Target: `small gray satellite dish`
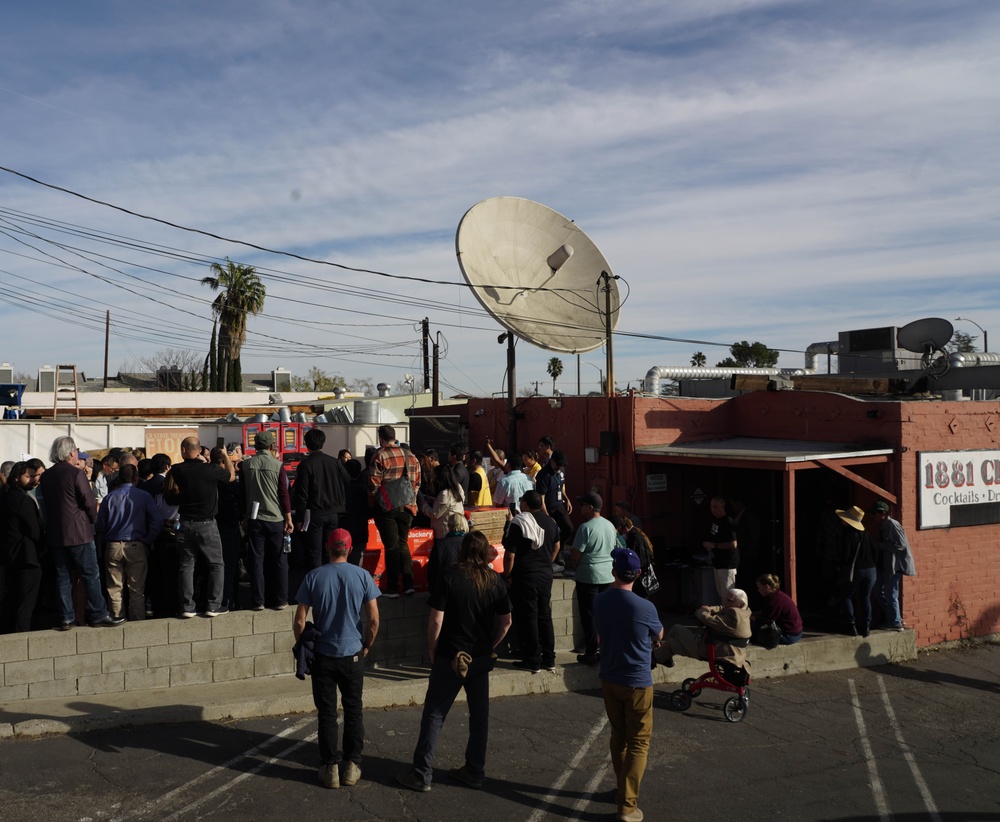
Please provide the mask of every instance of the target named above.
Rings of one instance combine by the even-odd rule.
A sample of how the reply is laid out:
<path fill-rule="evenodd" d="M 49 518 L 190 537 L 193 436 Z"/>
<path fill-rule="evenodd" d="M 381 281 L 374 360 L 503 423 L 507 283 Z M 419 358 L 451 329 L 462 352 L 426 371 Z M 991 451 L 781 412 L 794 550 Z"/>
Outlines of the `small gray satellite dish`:
<path fill-rule="evenodd" d="M 944 318 L 924 318 L 907 324 L 897 331 L 897 341 L 899 346 L 907 350 L 917 353 L 925 354 L 929 350 L 941 350 L 952 338 L 954 331 L 952 323 Z"/>
<path fill-rule="evenodd" d="M 544 205 L 522 198 L 503 196 L 486 199 L 470 208 L 460 221 L 456 236 L 456 250 L 461 271 L 481 305 L 509 332 L 543 349 L 576 354 L 596 349 L 606 341 L 606 295 L 598 282 L 605 271 L 609 277 L 612 330 L 617 324 L 620 308 L 619 288 L 608 263 L 594 243 L 572 221 Z"/>

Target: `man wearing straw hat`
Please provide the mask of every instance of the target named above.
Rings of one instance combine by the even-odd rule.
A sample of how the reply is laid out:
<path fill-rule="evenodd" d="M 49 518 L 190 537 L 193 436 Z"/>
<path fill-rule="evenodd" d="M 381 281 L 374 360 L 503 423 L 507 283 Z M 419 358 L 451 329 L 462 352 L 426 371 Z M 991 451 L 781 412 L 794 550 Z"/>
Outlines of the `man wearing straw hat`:
<path fill-rule="evenodd" d="M 863 526 L 864 512 L 857 506 L 835 512 L 844 526 L 840 539 L 836 581 L 842 600 L 841 606 L 847 635 L 867 637 L 869 633 L 872 613 L 871 596 L 876 580 L 873 544 Z M 855 594 L 859 597 L 861 611 L 860 620 L 856 619 L 854 604 Z"/>

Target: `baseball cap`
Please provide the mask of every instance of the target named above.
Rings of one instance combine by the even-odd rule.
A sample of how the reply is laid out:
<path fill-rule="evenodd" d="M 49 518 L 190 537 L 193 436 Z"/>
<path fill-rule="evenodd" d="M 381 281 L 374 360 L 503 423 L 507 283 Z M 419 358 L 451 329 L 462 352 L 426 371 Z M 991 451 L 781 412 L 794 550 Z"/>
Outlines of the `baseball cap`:
<path fill-rule="evenodd" d="M 874 504 L 870 510 L 870 512 L 875 513 L 884 513 L 888 514 L 890 511 L 888 504 L 884 502 L 880 501 Z"/>
<path fill-rule="evenodd" d="M 255 433 L 254 441 L 255 449 L 266 449 L 271 447 L 275 442 L 275 436 L 273 432 L 269 431 Z"/>
<path fill-rule="evenodd" d="M 629 548 L 619 548 L 612 551 L 611 555 L 614 569 L 621 573 L 637 572 L 641 570 L 641 562 L 637 554 Z"/>
<path fill-rule="evenodd" d="M 348 549 L 352 548 L 352 539 L 349 531 L 342 528 L 336 528 L 330 535 L 327 542 L 327 547 L 331 548 L 335 546 L 342 545 Z"/>
<path fill-rule="evenodd" d="M 579 504 L 587 504 L 592 506 L 596 510 L 602 509 L 603 501 L 600 495 L 590 492 L 577 497 L 576 499 Z"/>

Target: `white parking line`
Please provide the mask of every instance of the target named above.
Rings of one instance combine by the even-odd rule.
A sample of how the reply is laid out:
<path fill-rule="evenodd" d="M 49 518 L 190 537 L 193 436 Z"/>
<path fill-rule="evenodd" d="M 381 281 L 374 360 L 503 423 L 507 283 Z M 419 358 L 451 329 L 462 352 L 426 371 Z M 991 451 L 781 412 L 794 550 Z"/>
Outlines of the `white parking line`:
<path fill-rule="evenodd" d="M 549 791 L 543 798 L 539 806 L 528 819 L 527 822 L 539 822 L 544 818 L 547 809 L 555 800 L 561 790 L 607 724 L 607 716 L 603 715 L 593 727 L 576 754 L 559 777 L 551 786 Z"/>
<path fill-rule="evenodd" d="M 233 779 L 176 811 L 172 814 L 164 818 L 164 822 L 169 822 L 204 804 L 215 797 L 233 789 L 237 784 L 261 771 L 265 767 L 283 760 L 297 749 L 314 740 L 318 737 L 318 733 L 313 733 L 285 749 L 275 756 L 260 763 L 252 769 L 242 773 Z"/>
<path fill-rule="evenodd" d="M 242 760 L 252 758 L 275 741 L 288 736 L 315 722 L 315 717 L 310 716 L 296 724 L 292 725 L 250 749 L 236 756 L 219 766 L 213 768 L 149 802 L 141 809 L 135 812 L 134 816 L 143 817 L 158 807 L 173 800 L 179 795 L 208 780 L 219 773 L 230 769 Z"/>
<path fill-rule="evenodd" d="M 605 777 L 611 765 L 610 753 L 602 766 L 595 773 L 593 777 L 586 786 L 583 793 L 574 805 L 574 815 L 570 818 L 569 822 L 575 822 L 579 819 L 579 815 L 590 802 L 597 788 Z"/>
<path fill-rule="evenodd" d="M 909 766 L 927 810 L 933 822 L 940 822 L 940 816 L 930 792 L 929 788 L 924 780 L 910 749 L 904 739 L 894 711 L 891 705 L 882 675 L 878 675 L 877 678 L 885 709 L 898 743 Z"/>
<path fill-rule="evenodd" d="M 848 679 L 852 704 L 864 754 L 870 777 L 871 791 L 881 821 L 887 822 L 890 818 L 884 787 L 879 777 L 872 750 L 868 738 L 857 690 L 853 679 Z"/>

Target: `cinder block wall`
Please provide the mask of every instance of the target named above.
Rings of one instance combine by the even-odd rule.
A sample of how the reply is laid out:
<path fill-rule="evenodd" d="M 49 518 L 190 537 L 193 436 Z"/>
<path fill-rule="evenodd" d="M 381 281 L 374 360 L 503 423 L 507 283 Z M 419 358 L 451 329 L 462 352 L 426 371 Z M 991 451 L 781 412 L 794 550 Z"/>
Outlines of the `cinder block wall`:
<path fill-rule="evenodd" d="M 238 611 L 213 619 L 167 619 L 131 622 L 115 628 L 76 628 L 67 632 L 44 631 L 0 636 L 0 702 L 129 691 L 250 679 L 294 672 L 292 625 L 294 609 L 281 611 Z M 380 600 L 380 628 L 371 659 L 381 665 L 427 662 L 426 632 L 427 594 L 420 594 L 395 600 Z M 575 622 L 572 582 L 556 580 L 553 586 L 553 615 L 557 649 L 572 647 Z"/>

